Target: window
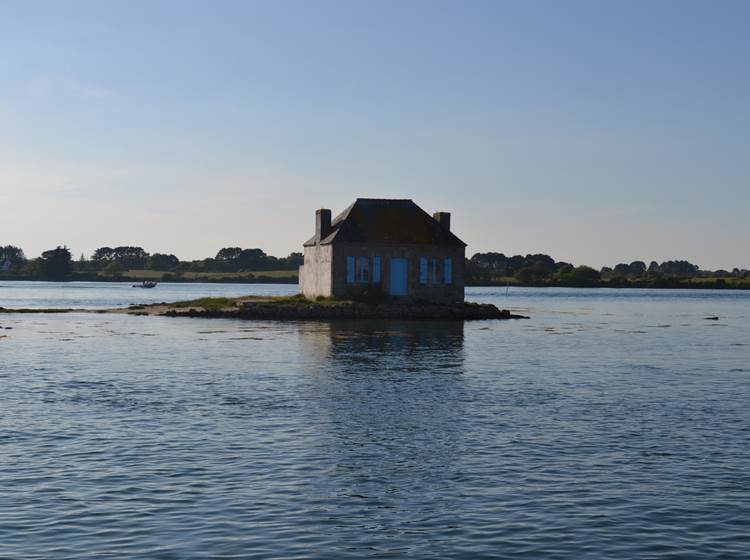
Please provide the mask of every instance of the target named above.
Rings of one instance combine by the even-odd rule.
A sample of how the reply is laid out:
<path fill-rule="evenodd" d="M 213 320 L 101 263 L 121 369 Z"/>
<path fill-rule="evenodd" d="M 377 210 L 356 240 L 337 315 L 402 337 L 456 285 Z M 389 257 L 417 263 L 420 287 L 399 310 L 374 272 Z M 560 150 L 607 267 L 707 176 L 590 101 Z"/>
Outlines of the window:
<path fill-rule="evenodd" d="M 356 257 L 356 266 L 355 279 L 357 283 L 366 283 L 370 282 L 370 259 L 367 257 Z"/>
<path fill-rule="evenodd" d="M 381 258 L 378 256 L 371 257 L 361 256 L 346 256 L 346 283 L 369 283 L 373 282 L 377 283 L 381 282 Z"/>
<path fill-rule="evenodd" d="M 444 259 L 444 284 L 452 284 L 452 259 L 449 257 Z"/>
<path fill-rule="evenodd" d="M 430 262 L 430 274 L 429 279 L 430 283 L 435 284 L 439 283 L 438 276 L 438 258 L 433 258 Z"/>
<path fill-rule="evenodd" d="M 439 277 L 439 259 L 435 258 L 430 258 L 430 259 L 422 257 L 420 260 L 420 284 L 436 284 L 440 282 Z"/>

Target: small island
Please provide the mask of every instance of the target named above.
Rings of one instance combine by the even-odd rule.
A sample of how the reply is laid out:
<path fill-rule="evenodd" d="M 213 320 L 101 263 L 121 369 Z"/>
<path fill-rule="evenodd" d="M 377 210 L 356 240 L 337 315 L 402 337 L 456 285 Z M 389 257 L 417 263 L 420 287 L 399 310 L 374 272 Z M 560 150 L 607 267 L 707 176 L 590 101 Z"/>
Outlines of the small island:
<path fill-rule="evenodd" d="M 466 302 L 446 304 L 423 302 L 404 303 L 386 300 L 372 301 L 362 301 L 320 297 L 314 300 L 310 300 L 299 294 L 292 296 L 245 296 L 236 298 L 218 297 L 208 297 L 184 301 L 132 305 L 125 308 L 93 309 L 67 308 L 0 308 L 0 314 L 23 314 L 106 313 L 148 316 L 245 319 L 250 320 L 319 320 L 323 321 L 340 319 L 437 320 L 458 321 L 500 319 L 528 319 L 528 317 L 511 313 L 494 305 Z"/>
<path fill-rule="evenodd" d="M 204 298 L 188 301 L 147 305 L 135 305 L 124 309 L 108 310 L 112 312 L 136 315 L 152 315 L 172 317 L 232 318 L 239 319 L 300 320 L 373 319 L 406 320 L 451 320 L 455 321 L 501 319 L 520 319 L 529 317 L 513 314 L 494 305 L 465 302 L 448 304 L 426 303 L 397 303 L 386 301 L 362 301 L 321 298 L 310 300 L 301 295 L 276 297 L 268 296 L 249 296 L 237 298 Z"/>
<path fill-rule="evenodd" d="M 466 244 L 451 231 L 449 212 L 436 212 L 431 216 L 409 199 L 372 199 L 358 198 L 333 220 L 330 208 L 315 211 L 315 233 L 304 245 L 304 260 L 299 269 L 300 294 L 290 297 L 213 298 L 153 306 L 132 306 L 129 312 L 170 316 L 310 320 L 361 319 L 428 320 L 465 320 L 522 318 L 491 304 L 468 303 L 464 301 L 465 274 L 464 267 Z"/>

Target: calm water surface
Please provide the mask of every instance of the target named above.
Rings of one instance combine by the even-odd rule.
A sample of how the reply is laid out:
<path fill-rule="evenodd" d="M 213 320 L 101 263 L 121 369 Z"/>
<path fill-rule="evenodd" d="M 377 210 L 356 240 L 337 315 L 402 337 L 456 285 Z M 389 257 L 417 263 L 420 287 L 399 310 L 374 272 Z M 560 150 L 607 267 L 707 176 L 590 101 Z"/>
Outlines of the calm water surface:
<path fill-rule="evenodd" d="M 0 315 L 0 559 L 150 558 L 749 558 L 750 546 L 750 292 L 518 289 L 468 289 L 468 298 L 526 312 L 532 320 L 457 324 L 361 322 L 266 322 L 140 317 L 78 313 L 66 315 Z M 293 292 L 294 286 L 175 284 L 144 291 L 110 284 L 48 285 L 6 282 L 0 286 L 1 307 L 100 307 L 214 295 Z"/>

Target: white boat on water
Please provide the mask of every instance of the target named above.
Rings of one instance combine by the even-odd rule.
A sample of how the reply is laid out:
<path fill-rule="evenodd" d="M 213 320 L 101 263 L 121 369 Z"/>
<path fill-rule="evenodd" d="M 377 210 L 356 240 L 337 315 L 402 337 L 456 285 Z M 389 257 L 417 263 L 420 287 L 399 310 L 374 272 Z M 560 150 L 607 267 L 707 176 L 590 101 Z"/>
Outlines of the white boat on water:
<path fill-rule="evenodd" d="M 158 282 L 144 280 L 142 283 L 138 284 L 133 284 L 132 287 L 137 288 L 152 288 L 156 287 L 157 283 Z"/>

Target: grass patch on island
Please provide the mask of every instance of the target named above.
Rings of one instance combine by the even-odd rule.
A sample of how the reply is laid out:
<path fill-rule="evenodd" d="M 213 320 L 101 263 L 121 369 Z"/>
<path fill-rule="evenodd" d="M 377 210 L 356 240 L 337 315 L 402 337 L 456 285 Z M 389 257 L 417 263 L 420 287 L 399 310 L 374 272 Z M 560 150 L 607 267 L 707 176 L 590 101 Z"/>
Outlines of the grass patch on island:
<path fill-rule="evenodd" d="M 206 297 L 192 300 L 176 302 L 167 305 L 171 307 L 178 308 L 198 307 L 212 311 L 236 307 L 236 303 L 235 299 L 223 297 Z"/>
<path fill-rule="evenodd" d="M 181 308 L 198 307 L 210 310 L 218 310 L 231 308 L 254 303 L 263 304 L 286 305 L 295 304 L 330 306 L 335 305 L 350 304 L 352 301 L 329 297 L 319 297 L 314 300 L 309 300 L 301 294 L 297 294 L 289 296 L 248 296 L 236 298 L 216 297 L 208 297 L 185 301 L 181 301 L 164 304 L 152 304 L 155 305 L 166 305 L 173 308 Z M 130 308 L 136 309 L 135 305 Z"/>
<path fill-rule="evenodd" d="M 183 301 L 131 305 L 127 307 L 127 311 L 143 311 L 150 315 L 149 310 L 157 310 L 162 313 L 166 310 L 195 309 L 202 309 L 208 311 L 229 311 L 255 304 L 277 306 L 281 307 L 288 306 L 323 306 L 350 305 L 352 301 L 327 297 L 320 297 L 315 300 L 308 300 L 301 293 L 289 296 L 269 296 L 253 295 L 235 298 L 221 297 L 206 297 Z"/>
<path fill-rule="evenodd" d="M 320 296 L 314 300 L 310 300 L 301 294 L 296 294 L 291 296 L 262 296 L 245 298 L 241 298 L 243 302 L 252 303 L 252 302 L 268 304 L 276 304 L 280 305 L 289 304 L 301 304 L 326 306 L 348 304 L 352 301 L 329 297 L 324 297 Z"/>

